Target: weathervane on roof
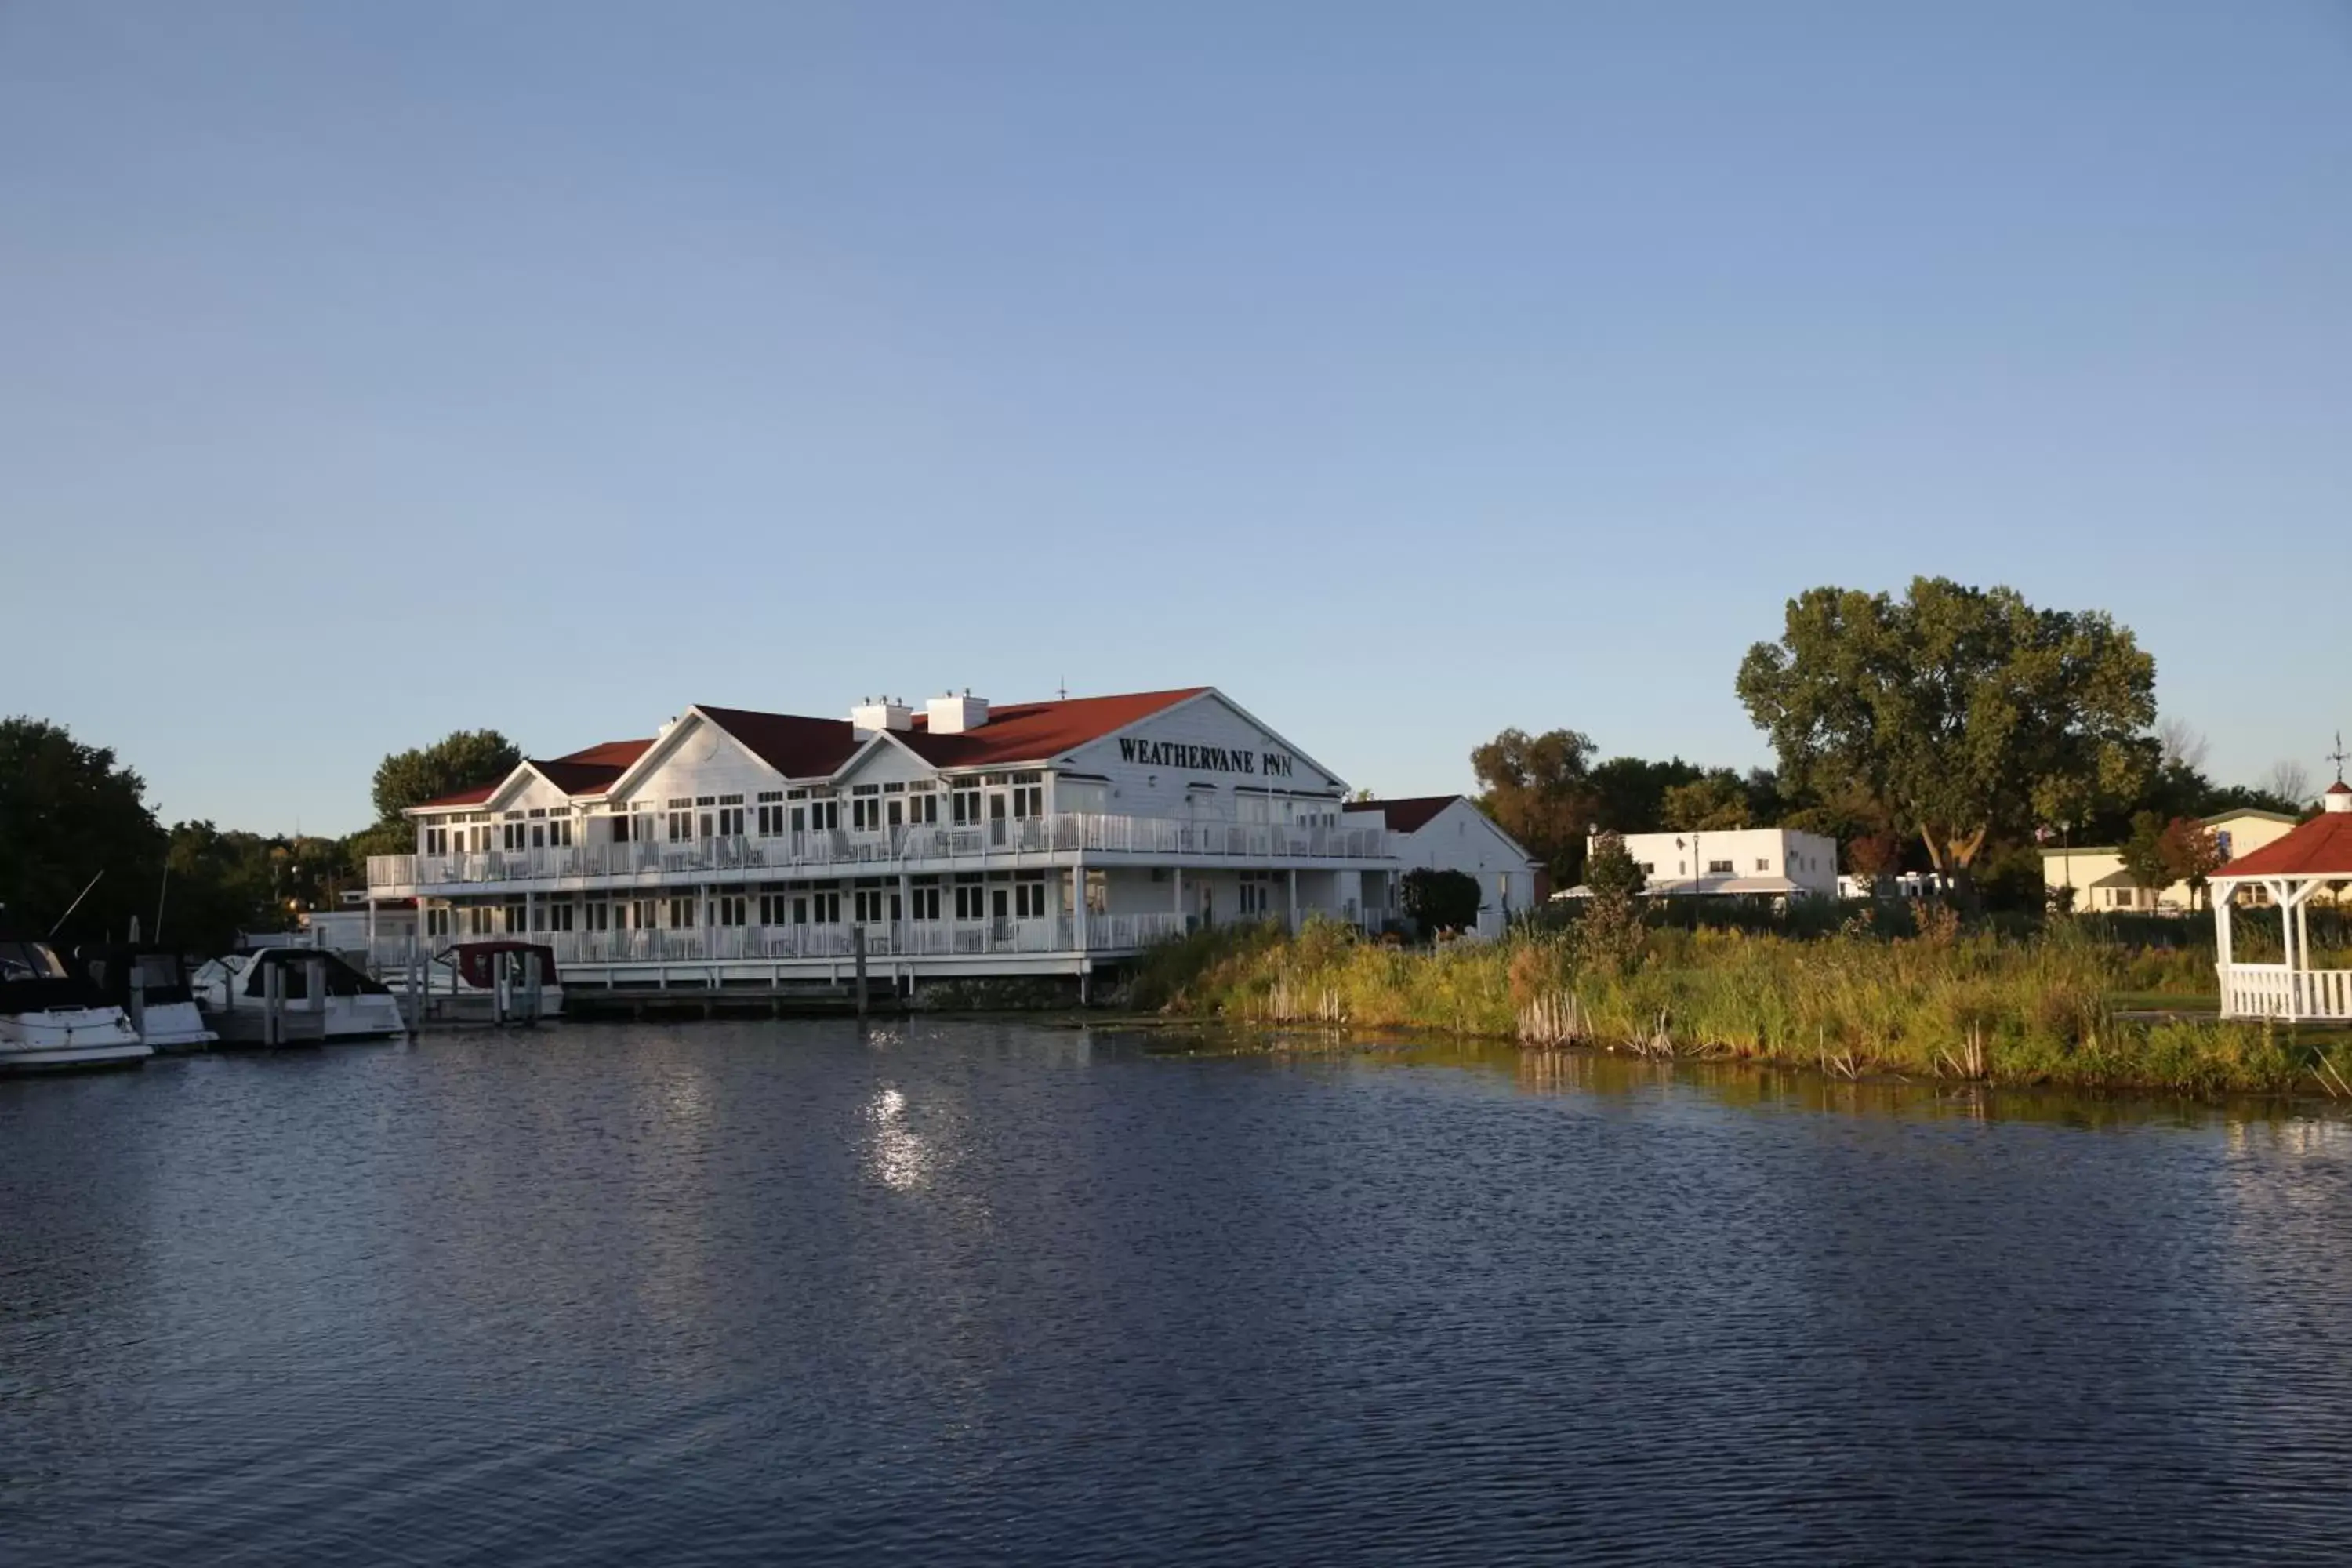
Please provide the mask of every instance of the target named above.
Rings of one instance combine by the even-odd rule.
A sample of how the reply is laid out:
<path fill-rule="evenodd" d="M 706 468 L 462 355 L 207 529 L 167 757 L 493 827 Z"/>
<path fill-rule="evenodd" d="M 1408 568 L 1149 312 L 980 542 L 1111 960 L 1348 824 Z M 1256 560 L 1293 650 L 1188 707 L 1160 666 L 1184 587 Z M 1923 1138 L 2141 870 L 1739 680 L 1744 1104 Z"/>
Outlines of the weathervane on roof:
<path fill-rule="evenodd" d="M 2339 729 L 2335 735 L 2336 750 L 2326 755 L 2326 759 L 2336 763 L 2336 782 L 2339 785 L 2345 783 L 2344 764 L 2349 759 L 2345 749 L 2342 733 Z"/>

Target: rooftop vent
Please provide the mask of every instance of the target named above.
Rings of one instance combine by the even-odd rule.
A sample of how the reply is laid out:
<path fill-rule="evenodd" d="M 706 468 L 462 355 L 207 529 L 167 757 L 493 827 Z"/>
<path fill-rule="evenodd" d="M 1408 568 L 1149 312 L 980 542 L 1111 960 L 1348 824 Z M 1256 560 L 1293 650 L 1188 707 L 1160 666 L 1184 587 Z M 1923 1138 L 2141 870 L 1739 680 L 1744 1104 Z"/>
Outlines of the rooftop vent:
<path fill-rule="evenodd" d="M 972 697 L 968 689 L 961 696 L 950 693 L 929 699 L 927 704 L 927 722 L 929 732 L 936 734 L 961 733 L 985 726 L 989 716 L 989 704 L 986 699 Z"/>

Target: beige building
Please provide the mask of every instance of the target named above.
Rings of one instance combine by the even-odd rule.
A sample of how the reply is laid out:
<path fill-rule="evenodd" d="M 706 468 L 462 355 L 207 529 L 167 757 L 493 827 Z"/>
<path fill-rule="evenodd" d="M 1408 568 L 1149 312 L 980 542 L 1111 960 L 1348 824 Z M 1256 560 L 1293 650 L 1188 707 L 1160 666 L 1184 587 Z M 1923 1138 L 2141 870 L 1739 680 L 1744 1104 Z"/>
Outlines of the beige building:
<path fill-rule="evenodd" d="M 2119 846 L 2046 847 L 2042 850 L 2045 887 L 2052 893 L 2068 886 L 2074 889 L 2073 907 L 2077 913 L 2131 910 L 2186 913 L 2198 905 L 2190 887 L 2184 881 L 2153 891 L 2137 887 L 2124 866 Z M 2299 817 L 2273 812 L 2241 807 L 2201 819 L 2217 837 L 2225 863 L 2260 849 L 2284 837 L 2297 825 Z"/>

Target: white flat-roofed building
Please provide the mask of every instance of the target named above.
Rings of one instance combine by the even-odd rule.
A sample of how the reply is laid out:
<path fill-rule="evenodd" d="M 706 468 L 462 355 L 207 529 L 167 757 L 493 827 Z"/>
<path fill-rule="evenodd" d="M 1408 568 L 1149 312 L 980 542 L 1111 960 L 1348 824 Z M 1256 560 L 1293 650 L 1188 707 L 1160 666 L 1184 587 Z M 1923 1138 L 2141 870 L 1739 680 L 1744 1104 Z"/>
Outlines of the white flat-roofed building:
<path fill-rule="evenodd" d="M 411 899 L 427 951 L 475 937 L 528 934 L 553 948 L 566 984 L 777 984 L 842 976 L 862 931 L 870 974 L 903 979 L 1090 973 L 1172 933 L 1239 920 L 1365 919 L 1366 873 L 1381 897 L 1395 864 L 1383 826 L 1342 822 L 1343 781 L 1213 688 L 993 706 L 970 695 L 861 702 L 845 721 L 695 705 L 647 739 L 608 742 L 556 758 L 527 760 L 499 783 L 415 807 L 415 853 L 370 858 L 371 908 Z"/>
<path fill-rule="evenodd" d="M 1792 829 L 1770 828 L 1669 831 L 1622 835 L 1624 848 L 1645 874 L 1644 894 L 1654 897 L 1725 896 L 1835 898 L 1838 890 L 1837 846 L 1832 838 Z"/>

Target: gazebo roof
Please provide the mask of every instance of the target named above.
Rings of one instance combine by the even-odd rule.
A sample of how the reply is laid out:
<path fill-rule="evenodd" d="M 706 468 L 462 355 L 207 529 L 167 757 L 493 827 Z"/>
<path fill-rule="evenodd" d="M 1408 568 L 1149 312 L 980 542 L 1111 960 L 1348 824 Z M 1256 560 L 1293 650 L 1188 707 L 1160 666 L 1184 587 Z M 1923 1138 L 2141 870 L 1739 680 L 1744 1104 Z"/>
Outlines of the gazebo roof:
<path fill-rule="evenodd" d="M 2338 781 L 2326 791 L 2322 813 L 2270 844 L 2231 861 L 2212 875 L 2213 881 L 2256 880 L 2265 879 L 2352 879 L 2352 788 Z"/>

